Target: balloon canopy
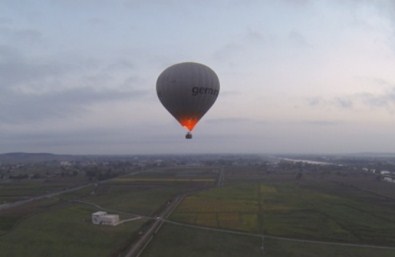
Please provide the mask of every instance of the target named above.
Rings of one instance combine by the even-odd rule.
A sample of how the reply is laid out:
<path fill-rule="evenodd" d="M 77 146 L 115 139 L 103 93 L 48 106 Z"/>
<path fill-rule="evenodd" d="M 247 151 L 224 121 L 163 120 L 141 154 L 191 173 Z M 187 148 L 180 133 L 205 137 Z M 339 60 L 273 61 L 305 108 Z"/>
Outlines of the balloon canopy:
<path fill-rule="evenodd" d="M 174 117 L 180 124 L 190 132 L 207 111 L 209 110 L 216 100 L 220 89 L 219 79 L 214 71 L 208 67 L 202 64 L 190 62 L 186 62 L 173 65 L 164 70 L 158 77 L 156 87 L 159 99 L 163 105 Z"/>

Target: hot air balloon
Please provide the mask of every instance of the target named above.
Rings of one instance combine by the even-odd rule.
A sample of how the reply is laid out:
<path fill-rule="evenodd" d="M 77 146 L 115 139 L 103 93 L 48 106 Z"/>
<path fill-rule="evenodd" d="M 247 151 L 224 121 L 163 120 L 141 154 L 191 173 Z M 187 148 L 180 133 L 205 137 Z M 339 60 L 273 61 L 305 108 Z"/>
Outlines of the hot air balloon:
<path fill-rule="evenodd" d="M 202 64 L 191 62 L 185 62 L 170 66 L 161 73 L 158 78 L 156 84 L 157 94 L 160 101 L 170 114 L 188 131 L 185 137 L 188 139 L 192 138 L 192 131 L 198 122 L 211 107 L 216 100 L 219 93 L 220 87 L 219 80 L 215 72 L 210 68 Z"/>

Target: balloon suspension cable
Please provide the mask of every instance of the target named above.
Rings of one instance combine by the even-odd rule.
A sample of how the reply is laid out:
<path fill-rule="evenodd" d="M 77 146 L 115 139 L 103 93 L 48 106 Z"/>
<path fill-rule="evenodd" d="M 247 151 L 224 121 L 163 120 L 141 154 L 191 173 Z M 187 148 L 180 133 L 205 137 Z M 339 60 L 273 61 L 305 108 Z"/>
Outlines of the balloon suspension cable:
<path fill-rule="evenodd" d="M 186 139 L 192 139 L 192 135 L 189 131 L 185 136 Z"/>

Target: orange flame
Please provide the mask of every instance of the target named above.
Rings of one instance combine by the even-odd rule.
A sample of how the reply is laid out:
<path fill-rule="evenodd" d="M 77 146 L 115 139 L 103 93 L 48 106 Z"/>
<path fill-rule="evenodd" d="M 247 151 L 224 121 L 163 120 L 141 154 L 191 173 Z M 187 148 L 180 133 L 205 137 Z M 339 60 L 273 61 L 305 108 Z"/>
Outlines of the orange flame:
<path fill-rule="evenodd" d="M 196 124 L 198 123 L 199 119 L 195 118 L 181 118 L 179 121 L 180 124 L 189 131 L 192 131 Z"/>

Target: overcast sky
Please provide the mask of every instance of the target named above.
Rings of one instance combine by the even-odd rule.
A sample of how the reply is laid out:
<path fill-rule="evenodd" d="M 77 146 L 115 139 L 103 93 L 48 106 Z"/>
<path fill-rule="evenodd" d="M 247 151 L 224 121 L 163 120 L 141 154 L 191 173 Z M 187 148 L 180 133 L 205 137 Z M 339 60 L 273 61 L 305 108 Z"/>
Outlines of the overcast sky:
<path fill-rule="evenodd" d="M 0 0 L 0 153 L 19 151 L 82 154 L 231 153 L 320 153 L 395 152 L 395 2 L 390 0 L 324 0 L 320 1 L 298 0 L 266 1 L 258 0 L 56 0 Z M 184 61 L 200 62 L 212 68 L 220 78 L 221 90 L 216 103 L 195 128 L 193 140 L 184 140 L 185 131 L 163 107 L 156 96 L 156 78 L 167 66 Z"/>

